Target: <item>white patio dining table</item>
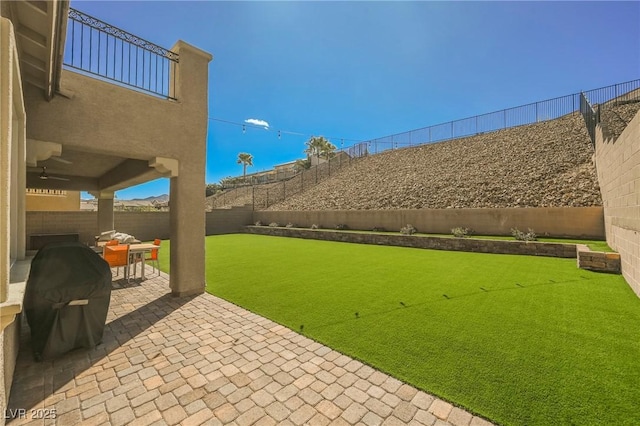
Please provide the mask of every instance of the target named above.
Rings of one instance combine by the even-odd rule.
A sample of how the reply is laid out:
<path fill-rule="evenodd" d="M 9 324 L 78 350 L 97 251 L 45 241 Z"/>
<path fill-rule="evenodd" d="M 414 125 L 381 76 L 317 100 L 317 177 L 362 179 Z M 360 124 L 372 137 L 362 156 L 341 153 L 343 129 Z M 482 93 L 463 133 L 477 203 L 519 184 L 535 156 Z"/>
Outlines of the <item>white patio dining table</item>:
<path fill-rule="evenodd" d="M 150 252 L 155 249 L 160 249 L 160 246 L 155 245 L 150 243 L 143 243 L 139 244 L 129 244 L 129 250 L 130 256 L 141 256 L 141 279 L 145 281 L 145 254 Z M 135 259 L 132 260 L 135 261 Z"/>
<path fill-rule="evenodd" d="M 145 278 L 144 276 L 145 264 L 145 254 L 151 252 L 151 250 L 160 250 L 160 246 L 154 244 L 146 243 L 140 244 L 129 244 L 129 255 L 130 257 L 129 262 L 135 264 L 136 260 L 135 257 L 139 255 L 142 265 L 142 271 L 140 272 L 140 276 L 144 282 Z M 122 250 L 126 250 L 127 244 L 118 244 L 114 246 L 105 246 L 104 248 L 107 250 L 117 251 Z"/>

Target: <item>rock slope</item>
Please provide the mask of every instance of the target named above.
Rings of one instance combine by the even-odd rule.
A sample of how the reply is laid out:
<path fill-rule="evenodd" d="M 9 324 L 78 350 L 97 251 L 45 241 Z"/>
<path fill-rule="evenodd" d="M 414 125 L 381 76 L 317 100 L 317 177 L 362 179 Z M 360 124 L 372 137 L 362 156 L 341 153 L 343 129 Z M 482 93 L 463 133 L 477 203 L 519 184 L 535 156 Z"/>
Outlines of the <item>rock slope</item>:
<path fill-rule="evenodd" d="M 317 185 L 280 203 L 270 206 L 269 210 L 354 210 L 377 209 L 472 208 L 592 206 L 602 204 L 593 157 L 594 152 L 581 114 L 571 114 L 552 121 L 517 127 L 471 137 L 406 149 L 395 150 L 364 158 Z"/>

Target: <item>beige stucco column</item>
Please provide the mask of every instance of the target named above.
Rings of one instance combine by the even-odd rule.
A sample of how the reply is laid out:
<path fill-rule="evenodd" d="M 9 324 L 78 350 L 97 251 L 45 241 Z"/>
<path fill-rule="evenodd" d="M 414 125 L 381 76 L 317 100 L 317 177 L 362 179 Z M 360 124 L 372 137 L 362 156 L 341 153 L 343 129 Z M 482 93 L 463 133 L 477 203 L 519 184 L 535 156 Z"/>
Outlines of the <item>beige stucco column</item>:
<path fill-rule="evenodd" d="M 92 192 L 91 194 L 98 199 L 97 230 L 97 235 L 103 232 L 113 230 L 115 229 L 114 220 L 114 192 L 110 191 L 104 191 L 100 192 Z"/>
<path fill-rule="evenodd" d="M 170 179 L 170 222 L 171 226 L 170 285 L 173 296 L 183 296 L 202 293 L 205 288 L 205 214 L 204 208 L 205 190 L 205 177 L 206 143 L 208 120 L 208 64 L 212 59 L 212 55 L 179 40 L 172 49 L 180 55 L 180 63 L 176 70 L 175 78 L 176 97 L 197 125 L 192 127 L 184 135 L 183 139 L 174 141 L 174 145 L 188 145 L 190 148 L 180 160 L 178 175 Z"/>
<path fill-rule="evenodd" d="M 202 207 L 204 201 L 193 191 L 194 187 L 201 188 L 204 193 L 204 176 L 196 172 L 187 172 L 181 169 L 179 176 L 170 179 L 170 212 L 171 242 L 170 265 L 171 269 L 170 280 L 170 288 L 174 296 L 185 296 L 204 292 L 205 286 L 205 213 Z"/>

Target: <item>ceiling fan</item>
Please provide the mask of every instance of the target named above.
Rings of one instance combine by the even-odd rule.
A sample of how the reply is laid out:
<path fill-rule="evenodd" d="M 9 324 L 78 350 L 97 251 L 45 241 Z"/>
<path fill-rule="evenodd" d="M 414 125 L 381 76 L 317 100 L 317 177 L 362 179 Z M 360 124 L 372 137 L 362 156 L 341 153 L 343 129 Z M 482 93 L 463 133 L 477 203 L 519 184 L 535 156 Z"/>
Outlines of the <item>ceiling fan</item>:
<path fill-rule="evenodd" d="M 48 175 L 46 171 L 46 167 L 42 166 L 42 171 L 39 176 L 40 179 L 45 180 L 51 179 L 51 180 L 70 181 L 68 180 L 70 179 L 61 177 L 53 176 Z"/>

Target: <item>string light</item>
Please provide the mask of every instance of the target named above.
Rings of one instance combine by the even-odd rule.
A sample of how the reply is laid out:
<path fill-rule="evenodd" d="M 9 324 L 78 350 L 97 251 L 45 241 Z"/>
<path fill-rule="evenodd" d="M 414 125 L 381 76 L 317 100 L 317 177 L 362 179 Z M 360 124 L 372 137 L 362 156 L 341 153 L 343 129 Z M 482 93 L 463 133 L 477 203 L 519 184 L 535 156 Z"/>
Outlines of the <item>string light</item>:
<path fill-rule="evenodd" d="M 241 123 L 222 119 L 213 117 L 209 117 L 208 120 L 239 126 L 241 126 L 243 134 L 246 133 L 247 126 L 255 128 L 258 128 L 269 131 L 275 130 L 268 127 L 254 124 L 250 123 Z M 296 136 L 311 137 L 316 135 L 292 131 L 282 130 L 277 130 L 279 140 L 283 134 Z M 344 141 L 350 142 L 349 141 L 358 143 L 364 141 L 360 140 L 340 137 L 324 136 L 328 139 L 341 140 L 341 144 L 344 144 Z"/>

